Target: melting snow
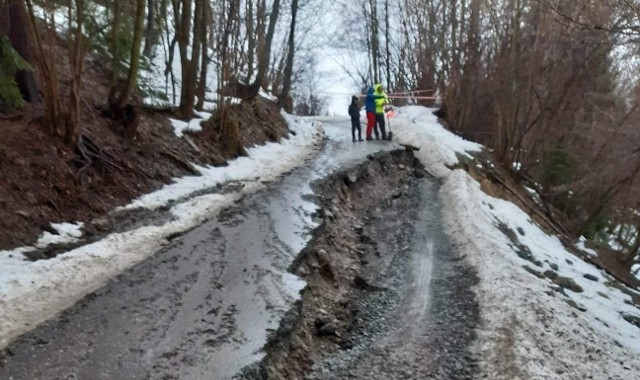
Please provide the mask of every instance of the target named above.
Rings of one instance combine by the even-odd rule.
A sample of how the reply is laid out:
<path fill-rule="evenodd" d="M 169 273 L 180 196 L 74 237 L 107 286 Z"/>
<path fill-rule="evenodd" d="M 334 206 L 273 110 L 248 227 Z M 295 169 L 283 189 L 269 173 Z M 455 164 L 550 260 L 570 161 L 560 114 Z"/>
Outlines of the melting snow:
<path fill-rule="evenodd" d="M 43 248 L 51 244 L 74 243 L 82 236 L 82 229 L 85 223 L 79 222 L 77 223 L 51 223 L 51 227 L 58 233 L 54 234 L 46 231 L 39 237 L 35 247 Z"/>
<path fill-rule="evenodd" d="M 187 122 L 170 118 L 169 119 L 174 130 L 174 134 L 178 137 L 182 137 L 185 132 L 200 132 L 203 130 L 202 123 L 208 120 L 211 116 L 211 114 L 206 112 L 198 112 L 200 113 L 195 113 L 196 117 Z"/>
<path fill-rule="evenodd" d="M 640 374 L 640 329 L 623 318 L 640 317 L 640 311 L 631 302 L 632 289 L 619 290 L 607 275 L 569 252 L 556 236 L 549 235 L 532 222 L 529 215 L 510 202 L 488 196 L 481 189 L 479 183 L 462 170 L 452 170 L 447 167 L 457 163 L 456 155 L 481 149 L 479 145 L 467 142 L 444 129 L 430 110 L 419 107 L 407 107 L 400 110 L 394 121 L 394 132 L 401 142 L 420 147 L 417 156 L 430 172 L 443 180 L 442 196 L 445 206 L 445 223 L 459 250 L 478 271 L 480 282 L 475 291 L 480 304 L 482 321 L 475 349 L 481 359 L 479 364 L 485 375 L 492 379 L 602 378 L 629 379 Z M 561 288 L 545 278 L 540 278 L 526 270 L 524 265 L 543 276 L 544 272 L 573 280 L 583 291 L 577 292 Z M 531 256 L 516 254 L 526 246 Z M 584 242 L 579 242 L 580 248 L 591 254 L 596 253 L 584 247 Z M 513 231 L 510 239 L 500 228 Z"/>

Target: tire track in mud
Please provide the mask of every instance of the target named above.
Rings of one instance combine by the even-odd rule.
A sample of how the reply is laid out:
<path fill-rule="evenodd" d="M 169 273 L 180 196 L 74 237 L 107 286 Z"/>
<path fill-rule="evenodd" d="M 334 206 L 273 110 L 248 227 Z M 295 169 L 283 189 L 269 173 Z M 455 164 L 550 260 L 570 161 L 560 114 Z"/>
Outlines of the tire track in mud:
<path fill-rule="evenodd" d="M 395 151 L 370 157 L 370 161 L 354 169 L 333 175 L 316 185 L 322 207 L 320 214 L 323 221 L 309 244 L 291 268 L 292 272 L 305 279 L 308 285 L 296 307 L 291 310 L 265 348 L 267 355 L 261 362 L 247 367 L 238 379 L 471 379 L 476 371 L 475 361 L 469 350 L 479 318 L 478 306 L 471 290 L 477 279 L 472 269 L 463 263 L 440 226 L 439 184 L 427 174 L 412 153 L 407 151 Z"/>

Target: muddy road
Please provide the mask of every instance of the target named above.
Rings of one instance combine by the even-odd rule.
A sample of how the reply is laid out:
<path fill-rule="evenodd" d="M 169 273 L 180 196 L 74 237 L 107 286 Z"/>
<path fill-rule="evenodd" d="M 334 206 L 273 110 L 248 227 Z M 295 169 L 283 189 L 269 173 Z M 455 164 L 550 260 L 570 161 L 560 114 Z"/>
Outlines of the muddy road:
<path fill-rule="evenodd" d="M 473 377 L 474 365 L 469 350 L 479 313 L 471 289 L 476 279 L 471 270 L 463 264 L 440 226 L 439 184 L 427 174 L 411 153 L 387 142 L 351 143 L 347 122 L 325 122 L 326 138 L 320 152 L 299 168 L 223 212 L 219 217 L 173 240 L 172 244 L 118 277 L 65 312 L 19 338 L 6 349 L 0 372 L 0 379 L 294 379 L 298 378 L 321 379 L 465 379 Z"/>

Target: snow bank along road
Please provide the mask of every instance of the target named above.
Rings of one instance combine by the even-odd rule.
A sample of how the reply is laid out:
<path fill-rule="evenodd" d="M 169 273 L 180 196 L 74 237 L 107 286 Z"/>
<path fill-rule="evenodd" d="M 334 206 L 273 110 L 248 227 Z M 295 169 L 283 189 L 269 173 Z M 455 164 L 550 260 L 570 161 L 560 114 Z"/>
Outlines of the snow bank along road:
<path fill-rule="evenodd" d="M 136 206 L 161 208 L 167 200 L 177 202 L 170 207 L 173 222 L 111 237 L 108 244 L 98 243 L 63 256 L 53 263 L 24 264 L 16 252 L 11 259 L 1 256 L 0 301 L 0 339 L 6 340 L 76 301 L 78 296 L 98 289 L 110 276 L 144 259 L 151 248 L 159 249 L 174 233 L 199 226 L 82 301 L 78 305 L 19 339 L 9 347 L 0 378 L 131 378 L 136 377 L 227 378 L 246 365 L 259 360 L 268 330 L 275 329 L 304 284 L 285 270 L 308 240 L 305 235 L 315 226 L 310 216 L 317 206 L 307 200 L 310 181 L 362 161 L 367 154 L 389 146 L 370 142 L 351 145 L 347 123 L 339 129 L 326 120 L 328 140 L 320 153 L 285 178 L 264 188 L 258 164 L 248 171 L 242 165 L 242 178 L 216 178 L 220 180 L 240 180 L 245 193 L 263 189 L 243 200 L 240 195 L 207 193 L 188 199 L 191 190 L 204 191 L 208 185 L 176 183 L 167 192 L 141 198 Z M 443 130 L 429 110 L 419 107 L 401 108 L 392 124 L 397 141 L 421 147 L 416 156 L 442 186 L 437 193 L 441 201 L 444 231 L 457 253 L 477 272 L 478 282 L 474 289 L 480 318 L 472 348 L 478 377 L 497 379 L 640 379 L 640 334 L 637 290 L 617 286 L 612 278 L 571 254 L 558 239 L 543 232 L 514 204 L 485 195 L 477 182 L 461 169 L 450 169 L 459 156 L 482 148 Z M 420 261 L 423 256 L 409 255 L 410 267 L 417 269 L 415 287 L 422 289 L 427 282 L 435 292 L 439 265 L 438 246 L 430 256 L 429 241 L 414 240 L 432 260 Z M 346 374 L 362 375 L 368 371 L 337 355 L 312 371 L 319 378 L 336 364 Z M 408 297 L 407 319 L 435 312 L 436 298 Z M 296 147 L 294 138 L 288 148 L 264 158 L 294 166 L 296 159 L 286 155 Z M 392 338 L 377 345 L 382 358 L 386 349 L 400 348 Z M 200 224 L 226 206 L 232 206 L 211 222 Z M 271 179 L 283 171 L 272 170 L 266 179 Z M 418 225 L 429 226 L 429 220 L 418 218 Z M 479 168 L 489 163 L 475 161 Z M 409 296 L 424 293 L 409 290 Z M 432 279 L 425 280 L 431 267 Z"/>

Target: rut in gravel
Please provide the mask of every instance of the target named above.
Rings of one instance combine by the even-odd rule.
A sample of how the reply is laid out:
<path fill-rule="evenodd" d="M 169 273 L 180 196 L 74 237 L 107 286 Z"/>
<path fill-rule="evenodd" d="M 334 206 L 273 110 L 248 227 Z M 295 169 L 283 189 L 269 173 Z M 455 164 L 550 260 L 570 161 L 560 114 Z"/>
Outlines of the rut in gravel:
<path fill-rule="evenodd" d="M 471 379 L 476 369 L 469 347 L 474 338 L 479 315 L 478 307 L 471 289 L 477 281 L 476 276 L 457 254 L 440 225 L 439 185 L 424 169 L 411 151 L 395 151 L 370 157 L 370 161 L 350 170 L 336 174 L 315 185 L 322 207 L 320 214 L 322 221 L 312 240 L 292 267 L 292 272 L 305 279 L 308 285 L 296 306 L 285 318 L 265 349 L 267 354 L 261 362 L 246 368 L 239 379 L 429 379 Z"/>

